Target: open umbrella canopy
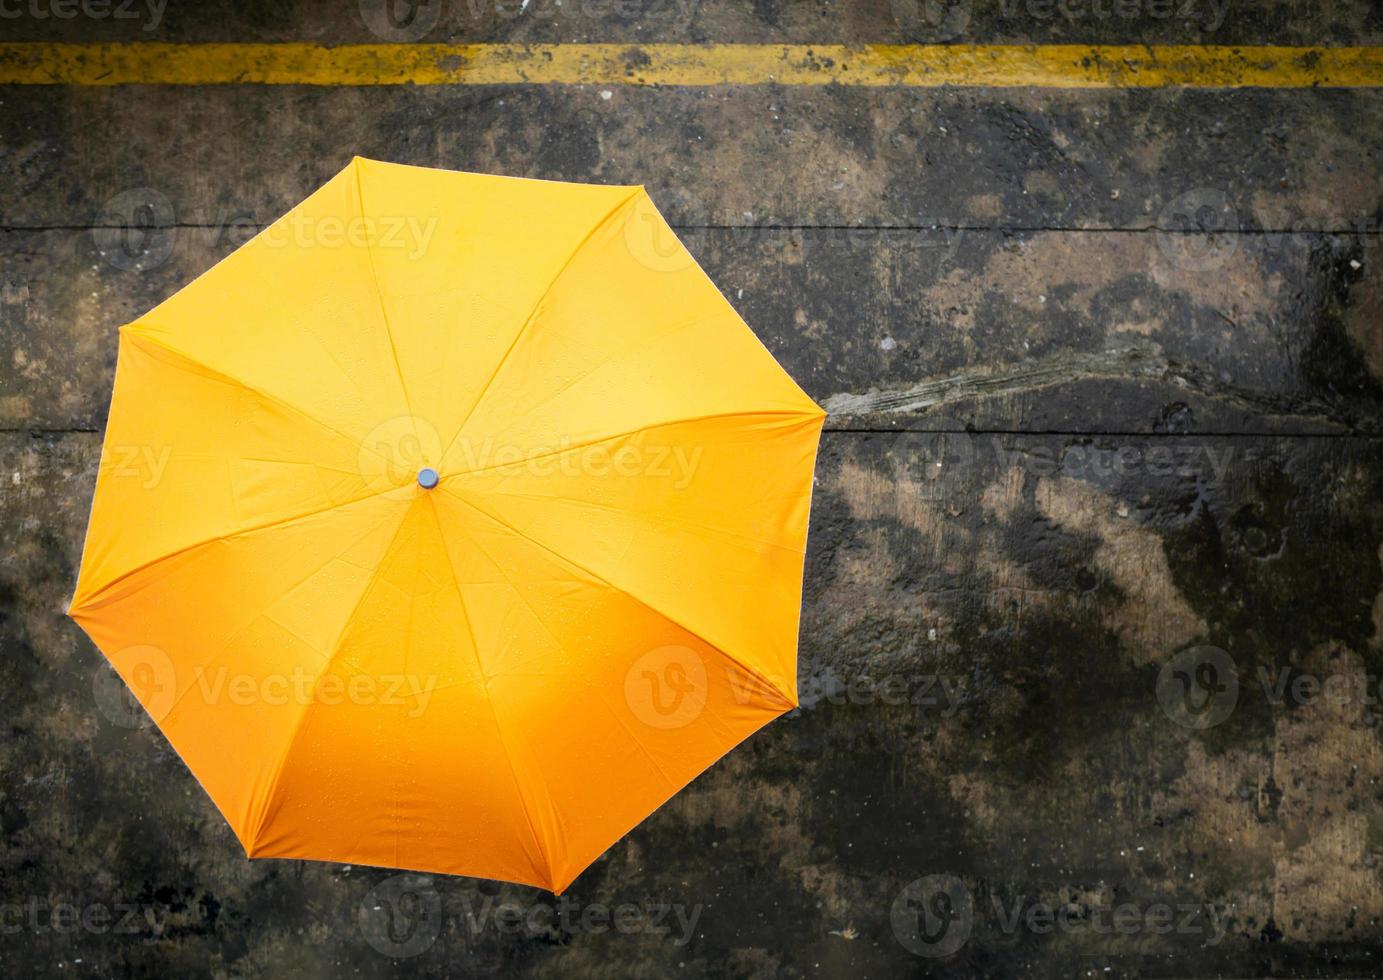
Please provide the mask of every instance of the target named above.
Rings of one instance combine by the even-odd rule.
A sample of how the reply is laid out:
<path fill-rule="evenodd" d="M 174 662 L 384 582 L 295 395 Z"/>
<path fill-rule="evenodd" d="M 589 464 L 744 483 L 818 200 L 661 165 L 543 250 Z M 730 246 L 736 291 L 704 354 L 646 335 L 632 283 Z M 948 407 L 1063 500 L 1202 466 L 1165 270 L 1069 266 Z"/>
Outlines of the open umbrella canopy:
<path fill-rule="evenodd" d="M 796 704 L 796 649 L 802 567 L 814 459 L 823 413 L 787 376 L 677 240 L 641 188 L 536 181 L 397 166 L 358 158 L 303 203 L 173 297 L 121 330 L 114 395 L 72 615 L 90 635 L 210 795 L 251 857 L 309 858 L 497 878 L 562 890 L 606 848 L 747 735 Z"/>

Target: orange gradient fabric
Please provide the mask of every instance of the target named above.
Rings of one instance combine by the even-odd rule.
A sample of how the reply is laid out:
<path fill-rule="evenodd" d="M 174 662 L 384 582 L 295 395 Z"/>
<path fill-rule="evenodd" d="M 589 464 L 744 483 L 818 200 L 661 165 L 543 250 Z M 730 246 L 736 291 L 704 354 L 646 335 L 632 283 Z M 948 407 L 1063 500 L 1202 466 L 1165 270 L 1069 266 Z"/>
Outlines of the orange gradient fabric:
<path fill-rule="evenodd" d="M 114 392 L 72 616 L 97 644 L 217 805 L 250 856 L 324 860 L 489 877 L 562 890 L 609 846 L 746 736 L 796 704 L 796 651 L 802 569 L 814 459 L 823 413 L 787 376 L 678 241 L 641 188 L 536 181 L 398 166 L 358 158 L 295 209 L 164 303 L 122 329 Z"/>

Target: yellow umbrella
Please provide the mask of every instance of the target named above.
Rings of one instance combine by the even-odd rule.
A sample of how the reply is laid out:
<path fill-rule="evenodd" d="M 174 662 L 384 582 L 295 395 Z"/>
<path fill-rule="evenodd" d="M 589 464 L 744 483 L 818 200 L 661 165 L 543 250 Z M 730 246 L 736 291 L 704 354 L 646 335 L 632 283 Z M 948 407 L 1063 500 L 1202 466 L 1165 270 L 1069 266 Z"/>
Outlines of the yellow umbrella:
<path fill-rule="evenodd" d="M 303 203 L 166 302 L 122 329 L 115 389 L 72 615 L 112 663 L 225 816 L 249 856 L 316 859 L 480 876 L 562 889 L 610 845 L 743 738 L 796 704 L 796 648 L 802 567 L 814 457 L 823 414 L 775 362 L 670 231 L 642 188 L 536 181 L 400 166 L 358 158 Z"/>

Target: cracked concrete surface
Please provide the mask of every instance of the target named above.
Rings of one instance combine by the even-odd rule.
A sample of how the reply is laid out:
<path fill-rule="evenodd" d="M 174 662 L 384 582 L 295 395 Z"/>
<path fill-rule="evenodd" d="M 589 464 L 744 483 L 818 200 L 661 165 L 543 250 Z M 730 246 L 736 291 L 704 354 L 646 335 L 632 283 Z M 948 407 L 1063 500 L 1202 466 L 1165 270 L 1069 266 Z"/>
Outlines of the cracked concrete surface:
<path fill-rule="evenodd" d="M 1383 794 L 1378 677 L 1383 667 L 1383 264 L 1378 256 L 1383 120 L 1377 91 L 809 91 L 772 86 L 598 92 L 575 87 L 363 90 L 214 86 L 0 91 L 0 98 L 0 682 L 0 969 L 10 976 L 1383 976 Z M 619 842 L 572 886 L 567 919 L 552 897 L 520 886 L 312 862 L 246 861 L 220 815 L 157 731 L 123 710 L 114 672 L 62 613 L 75 579 L 114 368 L 116 331 L 222 257 L 358 153 L 411 163 L 542 177 L 646 184 L 711 276 L 785 368 L 831 413 L 817 469 L 802 610 L 801 708 L 756 734 Z M 542 20 L 452 3 L 431 40 L 932 41 L 957 20 L 898 17 L 898 4 L 814 5 L 714 0 L 660 21 L 601 10 Z M 1352 0 L 1325 8 L 1267 0 L 1232 7 L 1216 32 L 1175 17 L 1081 24 L 964 4 L 968 40 L 1371 44 L 1383 36 L 1375 7 Z M 173 3 L 150 40 L 371 40 L 353 6 Z M 94 228 L 118 193 L 151 189 L 154 219 L 118 255 Z M 140 25 L 77 19 L 68 24 L 5 21 L 18 39 L 140 39 Z M 923 936 L 938 880 L 969 905 L 963 942 L 945 953 Z M 1177 700 L 1205 682 L 1214 723 L 1192 726 Z"/>

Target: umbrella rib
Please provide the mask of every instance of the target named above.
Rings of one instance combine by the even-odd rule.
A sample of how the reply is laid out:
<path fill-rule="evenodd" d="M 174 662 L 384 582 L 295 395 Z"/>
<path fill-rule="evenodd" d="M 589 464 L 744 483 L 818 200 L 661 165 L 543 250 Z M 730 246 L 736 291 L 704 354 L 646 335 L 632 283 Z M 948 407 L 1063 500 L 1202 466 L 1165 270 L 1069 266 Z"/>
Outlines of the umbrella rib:
<path fill-rule="evenodd" d="M 665 524 L 678 525 L 765 547 L 800 555 L 804 554 L 804 550 L 777 542 L 763 539 L 724 528 L 667 515 L 654 515 L 653 519 Z M 520 498 L 595 510 L 637 518 L 637 513 L 629 508 L 566 497 L 501 490 L 485 491 L 502 496 Z"/>
<path fill-rule="evenodd" d="M 350 435 L 282 398 L 198 360 L 186 352 L 147 333 L 138 330 L 138 321 L 120 329 L 122 336 L 128 336 L 137 347 L 142 342 L 174 355 L 175 361 L 165 361 L 180 370 L 250 392 L 277 404 L 377 457 L 387 464 L 389 460 L 368 445 L 361 439 Z"/>
<path fill-rule="evenodd" d="M 413 573 L 411 586 L 407 599 L 407 618 L 401 646 L 402 672 L 403 677 L 410 677 L 408 657 L 412 642 L 419 581 L 421 577 L 421 561 L 418 548 L 414 548 L 412 556 L 413 560 Z M 393 866 L 399 866 L 400 841 L 399 824 L 401 767 L 391 767 L 392 789 L 390 796 L 389 824 L 393 838 Z"/>
<path fill-rule="evenodd" d="M 819 412 L 787 410 L 765 411 L 734 411 L 683 417 L 641 425 L 635 428 L 542 452 L 516 460 L 457 471 L 452 476 L 472 475 L 509 467 L 525 465 L 532 462 L 588 448 L 603 443 L 643 433 L 656 428 L 663 428 L 698 422 L 738 418 L 775 418 L 779 417 L 815 419 L 821 416 Z"/>
<path fill-rule="evenodd" d="M 442 486 L 449 494 L 493 523 L 504 527 L 517 536 L 551 555 L 559 561 L 577 569 L 605 586 L 637 603 L 664 620 L 683 630 L 707 645 L 781 698 L 787 705 L 796 706 L 796 701 L 783 692 L 777 684 L 698 632 L 625 589 L 611 582 L 588 567 L 556 551 L 505 521 L 457 494 Z"/>
<path fill-rule="evenodd" d="M 553 859 L 544 846 L 532 816 L 531 806 L 518 775 L 504 727 L 499 718 L 499 714 L 490 691 L 489 680 L 480 657 L 479 649 L 468 607 L 459 583 L 450 549 L 446 547 L 446 537 L 434 503 L 432 510 L 435 525 L 445 553 L 454 589 L 458 598 L 471 642 L 472 655 L 485 687 L 485 701 L 499 737 L 521 807 L 536 850 L 545 862 L 549 885 L 555 881 Z"/>
<path fill-rule="evenodd" d="M 494 566 L 535 619 L 556 645 L 565 649 L 561 639 L 551 628 L 524 594 L 516 581 L 506 572 L 501 564 L 489 550 L 482 544 L 477 536 L 470 535 L 472 541 L 476 547 Z"/>
<path fill-rule="evenodd" d="M 277 794 L 280 779 L 313 702 L 302 705 L 269 780 L 249 837 L 247 856 L 253 856 L 253 849 L 258 838 L 264 829 Z M 342 650 L 342 640 L 352 621 L 379 578 L 379 572 L 398 540 L 407 522 L 408 511 L 404 510 L 399 519 L 399 524 L 347 616 L 345 617 L 321 672 L 323 677 L 329 673 Z"/>
<path fill-rule="evenodd" d="M 726 308 L 692 318 L 660 332 L 648 332 L 637 343 L 619 348 L 597 363 L 551 391 L 543 398 L 526 406 L 527 411 L 531 412 L 548 404 L 564 393 L 580 384 L 600 370 L 620 358 L 624 358 L 653 344 L 666 340 L 683 331 L 726 316 L 737 317 L 737 313 L 726 303 Z"/>
<path fill-rule="evenodd" d="M 583 249 L 600 230 L 642 193 L 642 187 L 635 187 L 630 195 L 604 215 L 577 244 L 539 296 L 533 307 L 462 419 L 441 456 L 445 458 L 474 413 L 486 396 L 511 355 L 535 319 L 545 300 Z"/>
<path fill-rule="evenodd" d="M 403 399 L 405 409 L 414 428 L 414 435 L 417 439 L 415 416 L 403 374 L 387 311 L 374 253 L 373 236 L 366 236 L 365 249 L 372 276 L 386 339 L 389 346 L 396 377 Z M 362 158 L 356 156 L 353 162 L 355 175 L 356 199 L 359 213 L 362 221 L 365 217 Z"/>
<path fill-rule="evenodd" d="M 218 663 L 230 650 L 232 645 L 257 623 L 257 618 L 247 620 L 240 630 L 228 637 L 206 663 L 204 670 Z M 163 714 L 162 722 L 157 723 L 160 730 L 165 730 L 165 726 L 171 726 L 175 715 L 185 699 L 197 684 L 194 677 L 194 682 L 178 694 L 174 702 Z M 328 559 L 290 585 L 279 597 L 286 596 L 321 572 L 330 562 L 339 559 L 338 555 Z M 357 543 L 375 532 L 388 518 L 376 522 L 355 541 Z"/>
<path fill-rule="evenodd" d="M 390 489 L 379 491 L 372 491 L 361 496 L 308 511 L 295 514 L 192 542 L 166 554 L 151 559 L 121 573 L 101 585 L 78 605 L 74 600 L 69 613 L 74 616 L 83 611 L 94 609 L 108 592 L 134 575 L 196 549 L 215 543 L 279 527 L 346 507 L 388 493 Z"/>
<path fill-rule="evenodd" d="M 675 792 L 678 787 L 677 780 L 666 771 L 661 763 L 619 712 L 611 706 L 608 694 L 604 689 L 597 689 L 600 702 L 607 712 L 618 724 L 624 731 L 632 743 L 636 745 L 669 787 Z"/>

